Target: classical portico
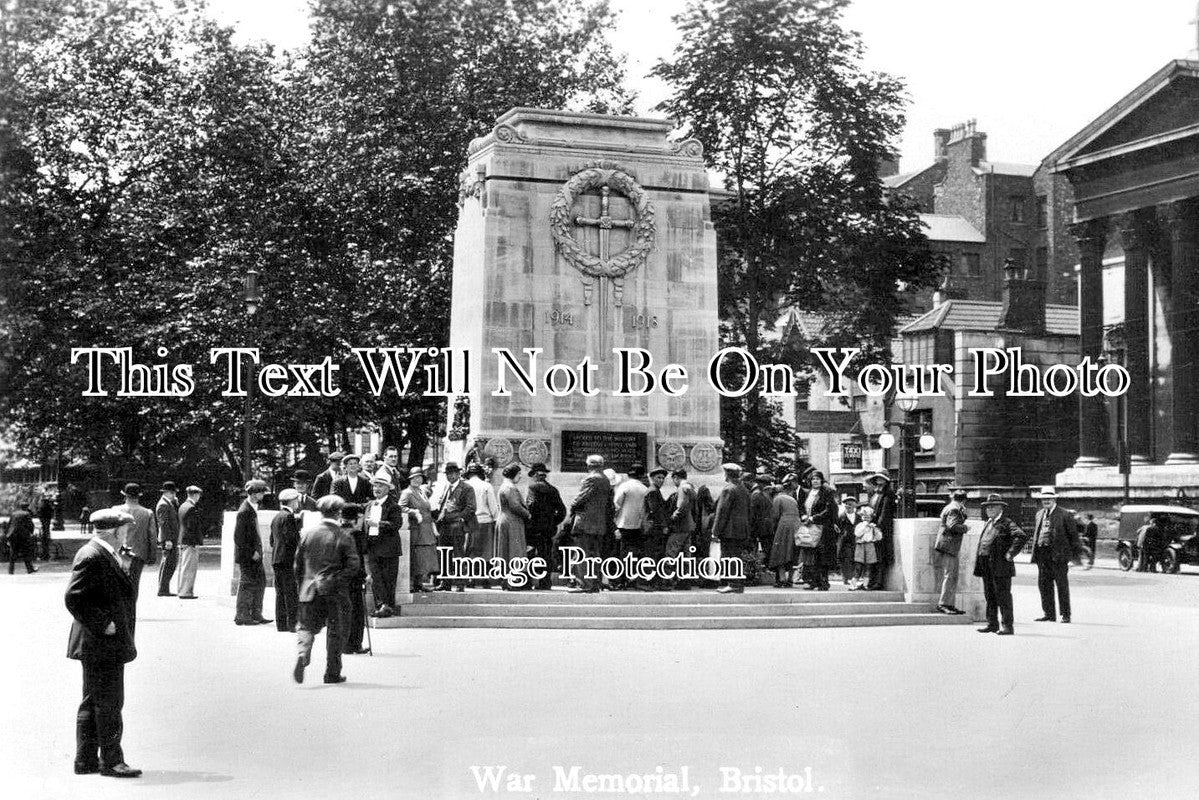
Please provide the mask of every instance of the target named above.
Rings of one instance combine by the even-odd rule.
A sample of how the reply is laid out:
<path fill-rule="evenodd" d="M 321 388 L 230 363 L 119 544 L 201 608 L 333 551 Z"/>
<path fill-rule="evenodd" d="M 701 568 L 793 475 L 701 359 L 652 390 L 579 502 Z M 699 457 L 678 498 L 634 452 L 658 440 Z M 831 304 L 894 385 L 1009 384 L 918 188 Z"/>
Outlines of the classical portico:
<path fill-rule="evenodd" d="M 1199 61 L 1172 61 L 1051 155 L 1051 169 L 1069 179 L 1075 198 L 1073 233 L 1079 246 L 1080 345 L 1083 356 L 1120 361 L 1132 379 L 1123 403 L 1101 398 L 1080 398 L 1080 453 L 1074 466 L 1058 475 L 1057 484 L 1076 496 L 1107 496 L 1124 483 L 1115 462 L 1121 428 L 1125 429 L 1133 497 L 1173 497 L 1180 488 L 1194 497 L 1199 475 L 1199 249 Z"/>

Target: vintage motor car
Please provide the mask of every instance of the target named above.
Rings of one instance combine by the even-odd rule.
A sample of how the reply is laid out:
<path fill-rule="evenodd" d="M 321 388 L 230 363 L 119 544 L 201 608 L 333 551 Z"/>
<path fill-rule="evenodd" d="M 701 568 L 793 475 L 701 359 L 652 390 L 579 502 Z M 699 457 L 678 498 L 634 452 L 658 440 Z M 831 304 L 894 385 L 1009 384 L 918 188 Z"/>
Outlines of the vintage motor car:
<path fill-rule="evenodd" d="M 1117 546 L 1117 558 L 1120 568 L 1126 571 L 1131 570 L 1138 562 L 1140 553 L 1137 543 L 1139 529 L 1148 523 L 1151 515 L 1159 515 L 1167 519 L 1167 544 L 1161 560 L 1162 572 L 1177 573 L 1181 564 L 1199 564 L 1199 511 L 1181 506 L 1169 505 L 1131 504 L 1121 507 Z"/>

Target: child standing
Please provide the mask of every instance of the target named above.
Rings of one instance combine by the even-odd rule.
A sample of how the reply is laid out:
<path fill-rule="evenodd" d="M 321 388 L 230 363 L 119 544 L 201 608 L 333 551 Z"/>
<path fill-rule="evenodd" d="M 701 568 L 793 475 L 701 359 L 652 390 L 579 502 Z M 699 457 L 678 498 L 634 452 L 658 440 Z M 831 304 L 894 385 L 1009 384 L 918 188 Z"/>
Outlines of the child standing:
<path fill-rule="evenodd" d="M 873 510 L 867 506 L 862 508 L 858 512 L 861 520 L 854 529 L 855 545 L 854 557 L 855 567 L 855 581 L 849 590 L 866 590 L 867 581 L 878 567 L 877 547 L 876 543 L 882 539 L 882 530 L 872 521 L 873 515 Z"/>

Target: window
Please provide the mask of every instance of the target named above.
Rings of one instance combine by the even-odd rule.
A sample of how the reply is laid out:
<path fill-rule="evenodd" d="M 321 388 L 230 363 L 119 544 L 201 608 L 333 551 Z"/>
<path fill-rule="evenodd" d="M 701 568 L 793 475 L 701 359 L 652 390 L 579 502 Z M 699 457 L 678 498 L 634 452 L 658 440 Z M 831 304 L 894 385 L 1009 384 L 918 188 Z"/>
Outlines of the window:
<path fill-rule="evenodd" d="M 933 433 L 933 409 L 917 409 L 910 413 L 911 420 L 916 426 L 915 431 L 918 436 Z"/>
<path fill-rule="evenodd" d="M 1011 248 L 1008 252 L 1008 258 L 1014 266 L 1022 270 L 1027 268 L 1027 263 L 1026 250 L 1023 248 Z"/>
<path fill-rule="evenodd" d="M 1041 279 L 1048 274 L 1049 256 L 1047 247 L 1041 246 L 1036 249 L 1036 278 Z"/>
<path fill-rule="evenodd" d="M 978 276 L 980 273 L 981 261 L 979 253 L 963 253 L 961 257 L 961 273 L 966 276 Z"/>
<path fill-rule="evenodd" d="M 1016 223 L 1021 223 L 1025 222 L 1025 198 L 1019 195 L 1009 196 L 1009 217 L 1011 222 Z"/>
<path fill-rule="evenodd" d="M 801 379 L 797 381 L 795 403 L 795 407 L 797 411 L 802 410 L 808 410 L 810 407 L 810 386 L 805 380 Z"/>
<path fill-rule="evenodd" d="M 796 443 L 796 458 L 806 460 L 810 459 L 810 440 L 807 438 L 797 438 Z"/>
<path fill-rule="evenodd" d="M 1044 229 L 1048 228 L 1048 199 L 1046 195 L 1038 195 L 1037 200 L 1037 219 L 1039 228 Z"/>

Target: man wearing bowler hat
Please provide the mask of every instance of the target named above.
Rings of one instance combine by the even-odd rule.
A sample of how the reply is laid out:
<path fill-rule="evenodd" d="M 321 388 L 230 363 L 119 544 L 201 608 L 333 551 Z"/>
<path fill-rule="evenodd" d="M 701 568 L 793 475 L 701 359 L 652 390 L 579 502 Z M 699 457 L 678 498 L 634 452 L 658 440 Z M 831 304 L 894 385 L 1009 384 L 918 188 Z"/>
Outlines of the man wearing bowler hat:
<path fill-rule="evenodd" d="M 170 590 L 170 582 L 177 568 L 179 553 L 179 508 L 176 485 L 171 481 L 165 481 L 161 487 L 162 494 L 155 507 L 155 521 L 158 532 L 157 542 L 163 553 L 163 560 L 159 572 L 158 596 L 175 596 Z"/>
<path fill-rule="evenodd" d="M 187 498 L 179 508 L 179 578 L 178 595 L 179 599 L 195 599 L 195 580 L 198 568 L 199 547 L 203 545 L 203 533 L 202 520 L 197 509 L 203 490 L 197 485 L 189 485 L 187 489 Z"/>
<path fill-rule="evenodd" d="M 267 484 L 262 480 L 254 479 L 245 484 L 246 498 L 238 509 L 233 536 L 235 551 L 235 561 L 241 570 L 236 599 L 235 624 L 240 626 L 265 624 L 272 621 L 261 616 L 265 591 L 265 569 L 262 559 L 262 544 L 258 526 L 258 511 L 268 490 Z"/>
<path fill-rule="evenodd" d="M 311 493 L 312 481 L 312 474 L 306 470 L 298 469 L 292 474 L 292 487 L 299 495 L 299 504 L 298 508 L 299 512 L 317 510 L 316 499 Z"/>
<path fill-rule="evenodd" d="M 129 567 L 129 576 L 133 584 L 136 598 L 139 586 L 140 576 L 145 564 L 154 562 L 156 555 L 156 523 L 153 513 L 140 503 L 141 487 L 136 483 L 127 483 L 122 491 L 126 502 L 113 508 L 128 514 L 134 519 L 124 537 L 124 546 L 129 552 L 131 559 Z"/>
<path fill-rule="evenodd" d="M 1011 590 L 1011 581 L 1015 574 L 1014 557 L 1020 553 L 1028 537 L 1005 513 L 1007 504 L 999 494 L 990 494 L 982 504 L 987 520 L 980 536 L 973 575 L 983 578 L 987 625 L 978 631 L 982 633 L 997 633 L 1001 635 L 1010 635 L 1014 634 L 1013 604 Z M 1002 629 L 999 625 L 1002 616 Z"/>
<path fill-rule="evenodd" d="M 461 479 L 461 470 L 456 462 L 446 462 L 444 469 L 445 479 L 432 505 L 439 532 L 439 547 L 451 547 L 451 557 L 463 558 L 470 546 L 476 520 L 476 494 L 474 488 Z M 464 592 L 465 579 L 452 579 L 443 584 L 442 588 L 448 589 L 452 585 L 453 591 Z"/>
<path fill-rule="evenodd" d="M 1036 517 L 1033 536 L 1033 561 L 1038 567 L 1038 583 L 1043 613 L 1036 621 L 1056 621 L 1058 615 L 1054 600 L 1055 588 L 1062 622 L 1071 623 L 1071 608 L 1068 575 L 1069 562 L 1081 553 L 1081 543 L 1073 514 L 1067 512 L 1058 505 L 1055 487 L 1049 486 L 1043 489 L 1039 496 L 1042 506 Z"/>
<path fill-rule="evenodd" d="M 126 765 L 122 747 L 125 664 L 135 659 L 136 593 L 127 565 L 119 551 L 122 536 L 134 522 L 134 518 L 120 508 L 96 511 L 88 518 L 96 533 L 76 554 L 65 596 L 65 604 L 73 619 L 70 633 L 67 657 L 81 662 L 83 676 L 82 699 L 77 712 L 74 772 L 81 775 L 99 773 L 110 777 L 135 778 L 142 772 Z"/>

